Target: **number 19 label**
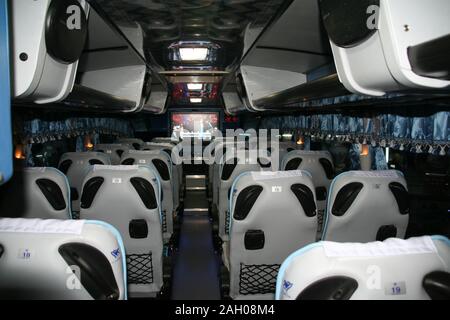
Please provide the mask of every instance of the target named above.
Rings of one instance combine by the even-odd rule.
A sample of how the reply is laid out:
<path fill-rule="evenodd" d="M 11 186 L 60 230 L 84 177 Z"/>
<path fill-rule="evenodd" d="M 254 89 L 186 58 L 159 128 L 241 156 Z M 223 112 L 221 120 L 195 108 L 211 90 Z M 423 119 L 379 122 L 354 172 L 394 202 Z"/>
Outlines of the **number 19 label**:
<path fill-rule="evenodd" d="M 406 283 L 404 282 L 396 282 L 387 286 L 385 290 L 386 295 L 405 295 L 406 293 Z"/>

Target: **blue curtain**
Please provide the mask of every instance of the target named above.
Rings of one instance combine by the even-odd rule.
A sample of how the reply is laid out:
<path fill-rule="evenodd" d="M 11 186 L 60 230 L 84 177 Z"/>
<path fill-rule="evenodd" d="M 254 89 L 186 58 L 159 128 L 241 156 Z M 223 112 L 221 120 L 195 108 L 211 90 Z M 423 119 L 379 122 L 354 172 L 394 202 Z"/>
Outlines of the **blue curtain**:
<path fill-rule="evenodd" d="M 263 129 L 282 128 L 288 130 L 296 130 L 308 132 L 318 132 L 329 133 L 337 135 L 364 136 L 373 137 L 379 140 L 383 139 L 396 141 L 398 145 L 406 142 L 417 143 L 440 144 L 448 144 L 450 141 L 450 112 L 442 112 L 429 117 L 410 118 L 394 115 L 383 115 L 373 118 L 358 118 L 339 115 L 327 115 L 272 117 L 263 118 L 259 128 Z"/>
<path fill-rule="evenodd" d="M 43 138 L 44 140 L 51 137 L 78 137 L 90 133 L 95 134 L 94 141 L 98 140 L 100 133 L 121 136 L 132 137 L 134 133 L 131 124 L 127 121 L 118 119 L 106 118 L 73 118 L 62 121 L 45 121 L 38 119 L 24 122 L 24 134 L 26 139 Z"/>

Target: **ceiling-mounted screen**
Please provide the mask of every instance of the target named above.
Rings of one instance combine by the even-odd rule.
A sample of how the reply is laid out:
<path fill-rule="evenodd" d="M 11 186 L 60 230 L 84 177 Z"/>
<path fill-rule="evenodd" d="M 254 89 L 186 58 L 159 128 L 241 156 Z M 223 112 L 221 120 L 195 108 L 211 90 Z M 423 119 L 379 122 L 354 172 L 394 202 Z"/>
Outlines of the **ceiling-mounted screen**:
<path fill-rule="evenodd" d="M 191 113 L 175 112 L 171 114 L 171 123 L 172 137 L 177 139 L 196 138 L 204 140 L 209 140 L 212 138 L 214 131 L 219 130 L 219 112 L 197 113 Z"/>

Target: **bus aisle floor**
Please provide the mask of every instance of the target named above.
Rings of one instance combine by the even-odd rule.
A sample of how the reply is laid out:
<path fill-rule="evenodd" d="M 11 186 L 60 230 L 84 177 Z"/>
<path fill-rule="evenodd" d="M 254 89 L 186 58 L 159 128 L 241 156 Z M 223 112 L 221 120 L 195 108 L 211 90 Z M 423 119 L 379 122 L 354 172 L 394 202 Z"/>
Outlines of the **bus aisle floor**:
<path fill-rule="evenodd" d="M 212 228 L 207 209 L 206 193 L 203 191 L 187 191 L 186 196 L 185 209 L 180 232 L 179 251 L 175 254 L 173 275 L 172 300 L 220 300 L 219 272 L 220 260 L 214 251 L 212 237 Z M 195 200 L 190 202 L 188 199 Z"/>

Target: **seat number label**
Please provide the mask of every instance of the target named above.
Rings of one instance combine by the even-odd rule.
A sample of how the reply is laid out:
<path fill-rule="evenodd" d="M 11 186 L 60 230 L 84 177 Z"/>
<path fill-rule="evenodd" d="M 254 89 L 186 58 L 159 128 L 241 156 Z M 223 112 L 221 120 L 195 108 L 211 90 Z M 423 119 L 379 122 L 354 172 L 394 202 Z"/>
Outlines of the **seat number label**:
<path fill-rule="evenodd" d="M 406 295 L 406 284 L 403 280 L 403 282 L 396 282 L 389 285 L 385 288 L 385 294 L 388 295 Z"/>
<path fill-rule="evenodd" d="M 18 259 L 25 260 L 30 260 L 32 257 L 32 252 L 28 249 L 19 249 L 18 255 Z"/>
<path fill-rule="evenodd" d="M 272 186 L 272 193 L 282 193 L 282 186 Z"/>
<path fill-rule="evenodd" d="M 112 181 L 113 184 L 121 184 L 122 183 L 122 179 L 120 178 L 113 178 Z"/>

